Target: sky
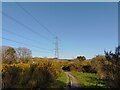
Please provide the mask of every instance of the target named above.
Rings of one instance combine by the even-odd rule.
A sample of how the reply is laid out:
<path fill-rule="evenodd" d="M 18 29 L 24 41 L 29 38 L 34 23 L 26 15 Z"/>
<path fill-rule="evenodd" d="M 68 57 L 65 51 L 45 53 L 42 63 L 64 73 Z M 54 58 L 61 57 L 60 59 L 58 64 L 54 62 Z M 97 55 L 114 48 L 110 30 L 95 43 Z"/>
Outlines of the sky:
<path fill-rule="evenodd" d="M 114 51 L 115 48 L 118 44 L 118 4 L 115 2 L 109 3 L 111 2 L 102 2 L 104 3 L 96 2 L 85 3 L 81 2 L 77 3 L 69 2 L 55 2 L 44 2 L 46 3 L 40 2 L 26 2 L 16 3 L 4 2 L 2 5 L 2 9 L 3 13 L 2 17 L 2 37 L 4 38 L 2 44 L 4 45 L 16 47 L 25 47 L 29 48 L 32 52 L 33 57 L 54 57 L 55 41 L 55 37 L 58 36 L 59 40 L 59 58 L 75 58 L 78 56 L 84 55 L 87 59 L 92 58 L 96 56 L 97 55 L 104 55 L 104 50 L 110 50 Z M 9 41 L 12 40 L 14 41 Z"/>

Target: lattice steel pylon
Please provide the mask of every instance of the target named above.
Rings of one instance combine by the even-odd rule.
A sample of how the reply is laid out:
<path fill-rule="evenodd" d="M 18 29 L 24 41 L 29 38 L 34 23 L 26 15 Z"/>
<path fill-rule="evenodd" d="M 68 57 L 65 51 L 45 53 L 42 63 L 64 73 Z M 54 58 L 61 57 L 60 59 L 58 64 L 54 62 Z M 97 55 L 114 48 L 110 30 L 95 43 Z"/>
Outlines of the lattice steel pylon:
<path fill-rule="evenodd" d="M 55 37 L 55 58 L 57 58 L 58 60 L 59 56 L 59 48 L 58 43 L 59 45 L 58 41 L 58 37 Z"/>

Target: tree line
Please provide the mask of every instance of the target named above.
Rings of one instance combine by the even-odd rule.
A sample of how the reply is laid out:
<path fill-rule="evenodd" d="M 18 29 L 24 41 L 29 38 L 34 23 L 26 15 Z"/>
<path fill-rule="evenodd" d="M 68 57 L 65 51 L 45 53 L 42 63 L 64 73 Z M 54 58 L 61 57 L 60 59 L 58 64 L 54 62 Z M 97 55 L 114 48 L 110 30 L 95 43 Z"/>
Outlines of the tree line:
<path fill-rule="evenodd" d="M 16 63 L 23 63 L 27 62 L 32 59 L 32 53 L 30 49 L 23 47 L 15 48 L 8 46 L 2 46 L 2 53 L 0 55 L 2 58 L 2 63 L 9 63 L 7 64 Z"/>

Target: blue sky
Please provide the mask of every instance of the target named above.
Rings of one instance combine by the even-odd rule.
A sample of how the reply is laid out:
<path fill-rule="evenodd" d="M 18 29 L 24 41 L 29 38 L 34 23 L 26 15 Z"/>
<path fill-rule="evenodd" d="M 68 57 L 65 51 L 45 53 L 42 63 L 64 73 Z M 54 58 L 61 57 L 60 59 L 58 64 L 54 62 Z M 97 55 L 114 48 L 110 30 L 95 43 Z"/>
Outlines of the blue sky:
<path fill-rule="evenodd" d="M 68 3 L 63 2 L 59 3 L 45 3 L 41 2 L 37 3 L 26 3 L 24 2 L 19 4 L 26 9 L 28 11 L 42 24 L 46 27 L 53 33 L 60 38 L 59 39 L 60 58 L 72 58 L 77 56 L 78 55 L 83 55 L 87 57 L 87 58 L 91 58 L 99 54 L 104 54 L 104 50 L 110 50 L 114 51 L 115 48 L 118 44 L 118 8 L 117 3 L 96 3 L 81 3 L 83 2 L 75 3 Z M 13 42 L 5 40 L 3 40 L 3 45 L 7 45 L 15 47 L 26 47 L 32 50 L 33 56 L 46 57 L 54 57 L 54 50 L 55 46 L 54 44 L 55 40 L 54 36 L 49 33 L 46 29 L 41 26 L 29 15 L 25 12 L 15 3 L 3 3 L 2 6 L 3 12 L 12 17 L 23 24 L 28 27 L 35 32 L 37 32 L 37 34 L 35 34 L 13 20 L 3 14 L 3 34 L 2 34 L 4 38 L 12 39 L 13 40 L 31 45 L 33 45 L 37 47 L 42 47 L 42 49 L 37 48 L 26 45 L 20 44 Z M 4 31 L 6 30 L 20 35 L 24 37 L 17 36 L 8 32 Z M 32 39 L 31 41 L 26 39 Z"/>

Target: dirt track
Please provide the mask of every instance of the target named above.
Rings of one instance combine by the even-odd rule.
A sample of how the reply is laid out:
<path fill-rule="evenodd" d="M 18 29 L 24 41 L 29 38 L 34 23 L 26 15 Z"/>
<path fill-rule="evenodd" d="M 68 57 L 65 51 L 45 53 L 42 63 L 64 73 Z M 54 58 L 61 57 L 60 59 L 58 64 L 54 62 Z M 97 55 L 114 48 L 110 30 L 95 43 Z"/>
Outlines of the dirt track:
<path fill-rule="evenodd" d="M 70 90 L 80 87 L 78 83 L 76 78 L 72 75 L 71 76 L 70 72 L 65 72 L 65 73 L 67 77 L 67 82 L 66 83 L 71 85 L 71 89 Z"/>

